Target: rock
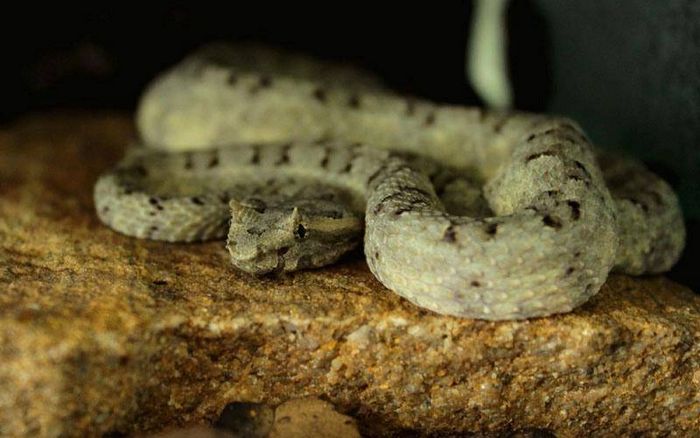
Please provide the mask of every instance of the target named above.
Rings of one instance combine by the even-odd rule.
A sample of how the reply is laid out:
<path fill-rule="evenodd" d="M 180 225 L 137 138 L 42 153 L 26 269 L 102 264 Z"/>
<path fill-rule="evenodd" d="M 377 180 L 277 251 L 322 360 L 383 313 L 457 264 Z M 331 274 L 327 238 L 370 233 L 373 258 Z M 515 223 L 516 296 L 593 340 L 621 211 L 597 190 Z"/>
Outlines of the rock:
<path fill-rule="evenodd" d="M 288 400 L 275 410 L 275 420 L 269 438 L 351 438 L 355 437 L 361 438 L 353 418 L 337 413 L 330 403 L 314 398 Z"/>
<path fill-rule="evenodd" d="M 99 222 L 92 208 L 92 186 L 99 173 L 114 164 L 135 132 L 127 115 L 80 115 L 31 117 L 0 130 L 0 436 L 69 436 L 148 433 L 171 427 L 213 422 L 232 401 L 276 405 L 291 398 L 320 397 L 356 419 L 362 435 L 406 434 L 413 435 L 548 433 L 559 436 L 657 434 L 691 435 L 700 429 L 700 299 L 686 288 L 661 277 L 634 278 L 612 275 L 597 296 L 571 314 L 523 321 L 489 322 L 441 316 L 419 309 L 382 287 L 372 276 L 359 254 L 327 269 L 271 278 L 254 278 L 232 269 L 222 242 L 183 245 L 138 240 L 116 234 Z"/>

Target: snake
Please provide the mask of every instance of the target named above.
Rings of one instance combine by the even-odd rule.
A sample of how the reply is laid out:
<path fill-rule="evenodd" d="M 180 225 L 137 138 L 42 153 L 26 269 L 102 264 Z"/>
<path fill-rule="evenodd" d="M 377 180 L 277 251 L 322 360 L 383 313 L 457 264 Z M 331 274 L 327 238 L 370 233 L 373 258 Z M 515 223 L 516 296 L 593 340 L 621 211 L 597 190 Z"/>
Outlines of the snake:
<path fill-rule="evenodd" d="M 197 51 L 155 79 L 143 93 L 136 116 L 141 141 L 115 167 L 100 175 L 94 187 L 97 216 L 110 227 L 128 236 L 173 242 L 190 242 L 225 238 L 234 266 L 258 276 L 320 267 L 334 262 L 362 241 L 369 270 L 385 287 L 418 306 L 444 315 L 489 320 L 522 319 L 569 312 L 597 293 L 611 271 L 637 275 L 664 272 L 672 267 L 684 247 L 685 231 L 677 197 L 669 185 L 638 162 L 608 154 L 594 147 L 577 122 L 560 116 L 442 104 L 392 91 L 363 72 L 290 53 L 214 44 Z"/>

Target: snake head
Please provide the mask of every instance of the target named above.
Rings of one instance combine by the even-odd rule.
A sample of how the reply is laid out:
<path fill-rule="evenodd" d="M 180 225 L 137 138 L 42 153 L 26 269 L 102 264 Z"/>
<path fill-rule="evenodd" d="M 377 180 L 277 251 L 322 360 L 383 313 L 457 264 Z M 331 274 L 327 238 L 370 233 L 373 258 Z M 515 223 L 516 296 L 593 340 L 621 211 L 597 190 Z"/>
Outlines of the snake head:
<path fill-rule="evenodd" d="M 248 198 L 242 201 L 231 200 L 230 205 L 232 218 L 228 236 L 227 247 L 234 263 L 239 269 L 258 275 L 273 274 L 323 266 L 335 261 L 343 254 L 355 247 L 361 239 L 362 223 L 360 219 L 343 206 L 335 202 L 313 198 L 269 198 Z"/>

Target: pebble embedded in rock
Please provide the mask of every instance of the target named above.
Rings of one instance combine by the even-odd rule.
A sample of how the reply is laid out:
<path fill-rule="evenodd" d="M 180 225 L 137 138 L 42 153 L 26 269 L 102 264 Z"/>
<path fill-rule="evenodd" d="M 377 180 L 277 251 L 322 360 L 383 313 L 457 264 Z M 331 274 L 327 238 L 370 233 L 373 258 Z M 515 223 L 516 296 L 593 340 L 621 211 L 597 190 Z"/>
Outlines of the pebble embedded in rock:
<path fill-rule="evenodd" d="M 355 420 L 345 415 L 338 413 L 330 403 L 314 398 L 289 400 L 276 408 L 275 419 L 269 438 L 347 438 L 360 437 Z"/>

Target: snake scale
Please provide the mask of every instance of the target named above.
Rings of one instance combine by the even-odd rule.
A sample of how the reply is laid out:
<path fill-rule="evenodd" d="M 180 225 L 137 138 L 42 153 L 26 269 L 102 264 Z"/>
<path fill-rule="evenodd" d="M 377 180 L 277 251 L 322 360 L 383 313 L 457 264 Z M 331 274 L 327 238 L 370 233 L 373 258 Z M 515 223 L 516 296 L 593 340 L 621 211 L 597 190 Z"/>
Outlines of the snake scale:
<path fill-rule="evenodd" d="M 95 186 L 95 205 L 100 220 L 126 235 L 168 241 L 195 241 L 226 237 L 234 265 L 246 271 L 261 274 L 324 266 L 356 246 L 364 230 L 364 250 L 369 268 L 383 285 L 419 306 L 447 315 L 495 320 L 528 318 L 570 311 L 598 292 L 611 269 L 635 275 L 669 270 L 679 256 L 686 238 L 677 198 L 665 182 L 636 162 L 608 156 L 594 149 L 578 125 L 569 119 L 537 114 L 487 111 L 480 108 L 443 105 L 395 93 L 366 73 L 295 55 L 257 48 L 212 45 L 198 51 L 155 80 L 143 95 L 136 119 L 144 147 L 135 148 L 115 168 L 101 175 Z"/>

